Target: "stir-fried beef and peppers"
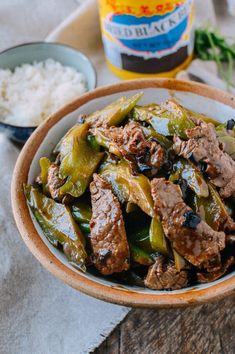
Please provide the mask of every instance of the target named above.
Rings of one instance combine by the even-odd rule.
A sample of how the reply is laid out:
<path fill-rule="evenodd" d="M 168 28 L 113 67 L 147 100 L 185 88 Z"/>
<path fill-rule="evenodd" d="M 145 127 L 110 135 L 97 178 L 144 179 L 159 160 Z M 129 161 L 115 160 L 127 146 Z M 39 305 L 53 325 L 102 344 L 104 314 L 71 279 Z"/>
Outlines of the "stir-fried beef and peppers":
<path fill-rule="evenodd" d="M 56 146 L 50 158 L 42 157 L 40 161 L 41 172 L 35 182 L 34 186 L 28 185 L 23 188 L 30 208 L 47 239 L 56 247 L 60 247 L 70 262 L 82 271 L 95 271 L 114 280 L 159 290 L 166 289 L 170 290 L 183 288 L 194 284 L 214 281 L 233 269 L 235 261 L 235 121 L 231 118 L 224 125 L 201 114 L 188 110 L 173 100 L 169 100 L 161 104 L 137 105 L 142 93 L 129 98 L 123 97 L 99 111 L 87 116 L 79 116 L 77 124 L 69 130 Z"/>

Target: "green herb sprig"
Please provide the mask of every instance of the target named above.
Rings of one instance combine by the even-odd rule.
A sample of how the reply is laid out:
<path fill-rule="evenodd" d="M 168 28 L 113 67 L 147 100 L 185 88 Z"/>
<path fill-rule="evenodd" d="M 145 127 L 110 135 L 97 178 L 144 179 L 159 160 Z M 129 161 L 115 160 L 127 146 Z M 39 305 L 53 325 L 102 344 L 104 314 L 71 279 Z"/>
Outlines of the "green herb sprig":
<path fill-rule="evenodd" d="M 215 31 L 208 28 L 197 28 L 195 35 L 195 53 L 197 57 L 203 60 L 212 60 L 216 62 L 220 76 L 224 79 L 227 84 L 228 88 L 233 84 L 232 80 L 232 76 L 234 68 L 235 52 L 235 43 L 229 44 L 227 40 L 220 34 L 215 30 Z M 228 63 L 227 71 L 223 67 L 223 63 Z"/>

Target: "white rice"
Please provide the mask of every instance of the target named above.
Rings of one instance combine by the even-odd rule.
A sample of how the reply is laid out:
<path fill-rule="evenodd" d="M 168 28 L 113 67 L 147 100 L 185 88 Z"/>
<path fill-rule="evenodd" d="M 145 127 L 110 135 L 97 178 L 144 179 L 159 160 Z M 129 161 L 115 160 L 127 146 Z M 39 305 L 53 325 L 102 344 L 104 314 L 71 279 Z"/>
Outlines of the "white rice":
<path fill-rule="evenodd" d="M 42 62 L 35 62 L 32 64 L 24 64 L 15 68 L 13 72 L 8 69 L 0 69 L 0 120 L 7 123 L 19 126 L 37 126 L 52 113 L 56 111 L 65 104 L 72 100 L 86 91 L 86 80 L 83 74 L 68 66 L 64 66 L 60 63 L 52 59 L 48 59 Z"/>

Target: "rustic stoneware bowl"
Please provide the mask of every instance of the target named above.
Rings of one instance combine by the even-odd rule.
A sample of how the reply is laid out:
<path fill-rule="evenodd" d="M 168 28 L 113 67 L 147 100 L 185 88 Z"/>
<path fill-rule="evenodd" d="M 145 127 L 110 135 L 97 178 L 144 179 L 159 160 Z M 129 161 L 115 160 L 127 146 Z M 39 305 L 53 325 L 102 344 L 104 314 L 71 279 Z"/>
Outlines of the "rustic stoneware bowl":
<path fill-rule="evenodd" d="M 138 307 L 170 307 L 183 306 L 204 303 L 230 295 L 235 292 L 235 272 L 227 275 L 221 279 L 205 285 L 199 285 L 176 291 L 155 291 L 138 287 L 119 285 L 87 273 L 83 274 L 71 266 L 61 252 L 50 245 L 38 227 L 28 209 L 24 195 L 22 185 L 27 182 L 31 183 L 39 172 L 38 163 L 40 156 L 48 156 L 57 142 L 75 122 L 80 113 L 88 114 L 106 105 L 122 95 L 131 95 L 140 90 L 145 92 L 140 104 L 160 102 L 168 98 L 173 97 L 188 108 L 208 115 L 220 121 L 224 121 L 235 117 L 235 98 L 228 94 L 201 84 L 179 81 L 171 79 L 140 79 L 120 83 L 96 89 L 83 95 L 63 108 L 40 125 L 28 140 L 21 153 L 16 164 L 12 184 L 12 204 L 15 220 L 21 235 L 26 245 L 34 255 L 42 264 L 46 268 L 57 277 L 74 288 L 99 299 L 123 305 Z"/>

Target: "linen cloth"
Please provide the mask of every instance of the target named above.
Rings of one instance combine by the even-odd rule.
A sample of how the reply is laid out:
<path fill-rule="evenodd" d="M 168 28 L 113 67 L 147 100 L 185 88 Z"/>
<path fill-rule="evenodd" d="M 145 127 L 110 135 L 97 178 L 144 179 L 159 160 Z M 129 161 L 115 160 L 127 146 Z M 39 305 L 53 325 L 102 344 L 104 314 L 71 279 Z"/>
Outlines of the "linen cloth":
<path fill-rule="evenodd" d="M 0 134 L 0 251 L 0 354 L 85 354 L 95 348 L 127 314 L 130 309 L 95 300 L 72 289 L 55 278 L 41 266 L 24 245 L 16 228 L 11 211 L 10 198 L 10 182 L 13 170 L 19 151 L 13 144 Z M 96 68 L 98 75 L 98 86 L 120 80 L 110 73 L 106 67 L 99 31 L 97 8 L 95 0 L 76 1 L 72 0 L 9 0 L 0 2 L 0 51 L 19 43 L 41 40 L 47 37 L 47 41 L 57 41 L 75 46 L 89 56 Z M 197 4 L 203 4 L 203 10 L 198 12 L 201 22 L 207 15 L 214 22 L 214 15 L 211 1 L 196 0 Z M 204 11 L 206 2 L 209 10 Z M 58 25 L 60 26 L 53 30 Z"/>
<path fill-rule="evenodd" d="M 0 225 L 0 354 L 85 354 L 97 347 L 121 320 L 125 317 L 129 310 L 128 308 L 110 304 L 97 300 L 82 294 L 66 285 L 47 272 L 31 254 L 22 241 L 14 222 L 11 210 L 10 199 L 10 183 L 13 170 L 19 151 L 7 138 L 0 134 Z M 24 41 L 41 40 L 46 37 L 50 30 L 56 25 L 70 12 L 75 10 L 76 16 L 80 16 L 77 11 L 78 3 L 74 1 L 52 0 L 43 0 L 39 2 L 35 0 L 9 0 L 9 2 L 0 2 L 0 50 Z M 102 67 L 102 60 L 98 55 L 94 62 L 96 66 Z M 85 17 L 82 9 L 82 18 L 86 26 L 86 18 L 89 19 L 89 9 Z M 96 47 L 96 39 L 91 46 Z M 99 51 L 103 49 L 100 42 Z M 107 81 L 107 75 L 104 76 Z"/>
<path fill-rule="evenodd" d="M 124 317 L 129 309 L 97 300 L 80 293 L 59 281 L 42 267 L 25 246 L 16 228 L 11 211 L 10 198 L 10 185 L 12 173 L 19 151 L 7 138 L 0 134 L 0 164 L 1 168 L 0 179 L 0 270 L 0 354 L 72 354 L 87 353 L 101 343 L 110 332 Z"/>
<path fill-rule="evenodd" d="M 119 81 L 120 80 L 110 72 L 105 64 L 105 58 L 100 33 L 97 0 L 87 0 L 82 3 L 80 7 L 76 10 L 52 32 L 47 36 L 46 41 L 53 42 L 58 42 L 69 45 L 80 50 L 90 58 L 96 69 L 98 81 L 98 86 L 109 84 Z"/>

